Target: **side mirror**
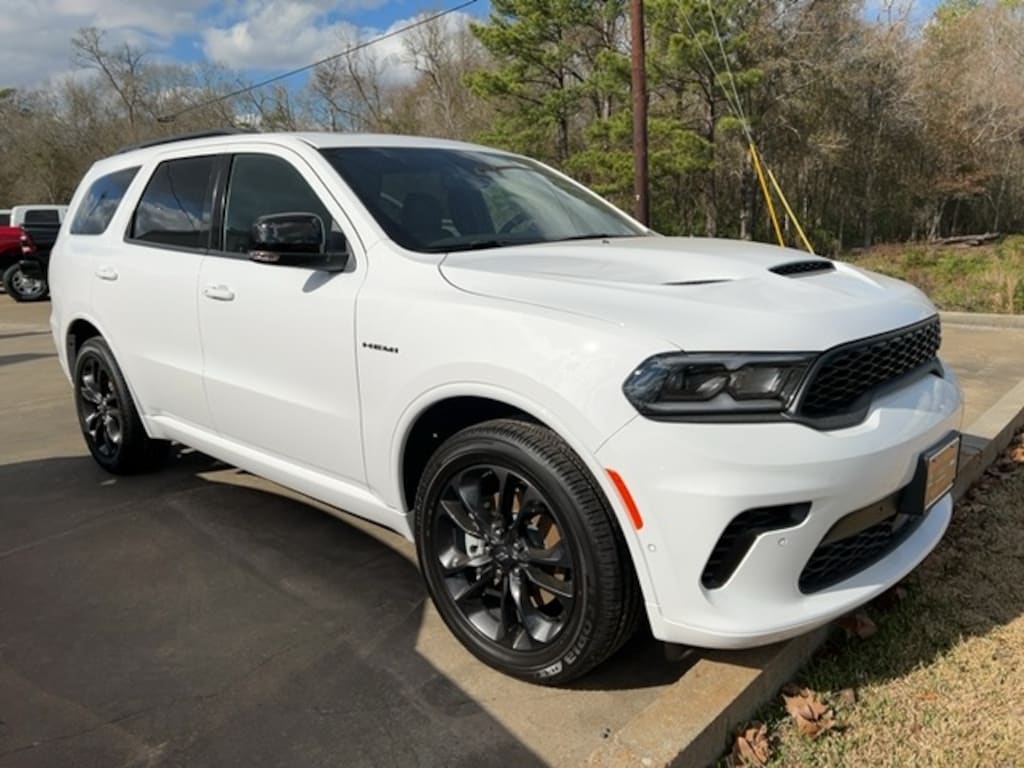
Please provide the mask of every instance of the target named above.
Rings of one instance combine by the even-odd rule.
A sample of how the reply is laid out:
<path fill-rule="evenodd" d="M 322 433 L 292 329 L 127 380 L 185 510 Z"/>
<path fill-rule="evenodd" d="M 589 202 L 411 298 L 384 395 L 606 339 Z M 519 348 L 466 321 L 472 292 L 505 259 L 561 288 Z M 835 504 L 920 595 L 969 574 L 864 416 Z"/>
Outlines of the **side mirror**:
<path fill-rule="evenodd" d="M 341 271 L 347 263 L 348 255 L 343 236 L 337 253 L 326 251 L 327 240 L 322 219 L 317 215 L 310 213 L 281 213 L 259 217 L 253 224 L 251 230 L 251 247 L 247 255 L 250 260 L 261 263 L 304 267 L 332 271 Z M 338 233 L 331 233 L 331 247 L 337 246 Z"/>

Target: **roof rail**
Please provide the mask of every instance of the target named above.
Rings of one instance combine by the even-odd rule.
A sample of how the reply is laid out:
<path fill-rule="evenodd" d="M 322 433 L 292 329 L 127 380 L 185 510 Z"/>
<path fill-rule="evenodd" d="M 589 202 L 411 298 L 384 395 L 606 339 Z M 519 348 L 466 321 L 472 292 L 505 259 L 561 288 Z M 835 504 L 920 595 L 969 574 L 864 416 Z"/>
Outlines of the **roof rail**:
<path fill-rule="evenodd" d="M 254 133 L 254 131 L 239 129 L 213 129 L 180 134 L 158 138 L 124 146 L 117 150 L 114 154 L 120 154 L 136 150 L 185 140 Z"/>

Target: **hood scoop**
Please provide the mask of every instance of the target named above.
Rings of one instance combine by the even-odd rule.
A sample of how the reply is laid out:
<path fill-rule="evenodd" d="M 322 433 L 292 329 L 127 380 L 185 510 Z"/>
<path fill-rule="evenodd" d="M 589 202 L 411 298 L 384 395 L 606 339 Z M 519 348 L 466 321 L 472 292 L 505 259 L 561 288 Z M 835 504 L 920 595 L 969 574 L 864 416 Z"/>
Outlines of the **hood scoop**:
<path fill-rule="evenodd" d="M 822 259 L 820 260 L 810 260 L 789 262 L 772 267 L 769 271 L 782 276 L 799 276 L 809 274 L 834 270 L 835 268 L 832 262 L 827 260 Z"/>

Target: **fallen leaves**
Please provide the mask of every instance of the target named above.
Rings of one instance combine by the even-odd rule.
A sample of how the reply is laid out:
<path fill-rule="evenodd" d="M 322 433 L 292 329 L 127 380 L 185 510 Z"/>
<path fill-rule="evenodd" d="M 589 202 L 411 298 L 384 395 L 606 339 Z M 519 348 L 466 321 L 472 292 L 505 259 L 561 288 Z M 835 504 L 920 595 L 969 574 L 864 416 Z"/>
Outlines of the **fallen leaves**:
<path fill-rule="evenodd" d="M 837 621 L 838 625 L 844 630 L 848 638 L 856 637 L 862 640 L 868 639 L 877 633 L 878 629 L 875 623 L 864 610 L 859 610 L 841 618 Z"/>
<path fill-rule="evenodd" d="M 1019 443 L 1012 446 L 1009 452 L 1008 457 L 1012 462 L 1020 464 L 1020 463 L 1024 463 L 1024 444 Z"/>
<path fill-rule="evenodd" d="M 732 753 L 733 764 L 741 766 L 754 766 L 761 768 L 767 765 L 772 753 L 766 724 L 758 721 L 753 721 L 737 730 Z"/>
<path fill-rule="evenodd" d="M 892 610 L 905 601 L 909 595 L 908 589 L 902 585 L 898 584 L 880 595 L 871 601 L 871 607 L 886 611 Z"/>
<path fill-rule="evenodd" d="M 782 689 L 782 695 L 787 711 L 794 721 L 798 732 L 802 735 L 814 738 L 835 727 L 833 710 L 823 702 L 817 692 L 807 688 L 788 685 Z"/>

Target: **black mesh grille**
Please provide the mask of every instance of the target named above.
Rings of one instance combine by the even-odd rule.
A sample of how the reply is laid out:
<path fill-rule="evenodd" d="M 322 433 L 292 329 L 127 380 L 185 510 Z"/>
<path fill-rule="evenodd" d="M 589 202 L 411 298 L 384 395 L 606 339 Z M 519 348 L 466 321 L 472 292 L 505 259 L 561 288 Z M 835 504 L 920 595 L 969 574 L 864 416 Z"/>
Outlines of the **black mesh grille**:
<path fill-rule="evenodd" d="M 706 564 L 702 574 L 702 583 L 705 588 L 714 589 L 721 587 L 726 583 L 759 535 L 766 532 L 796 526 L 805 519 L 810 507 L 809 503 L 751 509 L 743 512 L 735 517 L 725 529 L 715 546 Z"/>
<path fill-rule="evenodd" d="M 812 555 L 799 577 L 799 589 L 805 594 L 822 590 L 856 574 L 875 563 L 902 543 L 919 525 L 924 516 L 913 516 L 897 513 L 848 537 L 819 546 Z"/>
<path fill-rule="evenodd" d="M 816 260 L 814 261 L 801 261 L 786 263 L 773 267 L 769 271 L 779 275 L 788 276 L 834 270 L 834 265 L 830 262 L 822 260 Z"/>
<path fill-rule="evenodd" d="M 811 418 L 820 418 L 844 413 L 854 406 L 858 399 L 876 387 L 936 360 L 941 341 L 940 321 L 937 316 L 925 322 L 894 332 L 865 339 L 830 350 L 823 355 L 816 367 L 798 410 L 800 415 Z"/>

